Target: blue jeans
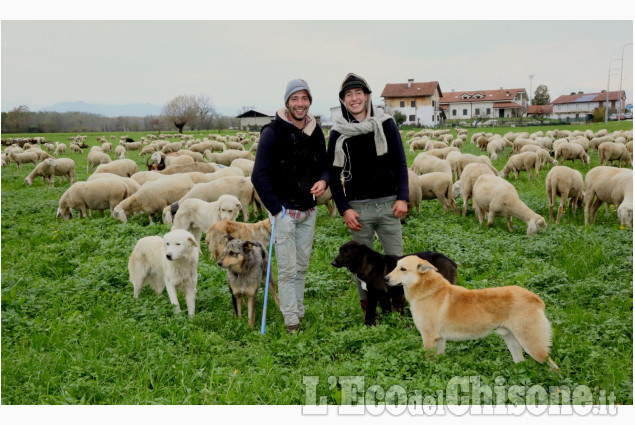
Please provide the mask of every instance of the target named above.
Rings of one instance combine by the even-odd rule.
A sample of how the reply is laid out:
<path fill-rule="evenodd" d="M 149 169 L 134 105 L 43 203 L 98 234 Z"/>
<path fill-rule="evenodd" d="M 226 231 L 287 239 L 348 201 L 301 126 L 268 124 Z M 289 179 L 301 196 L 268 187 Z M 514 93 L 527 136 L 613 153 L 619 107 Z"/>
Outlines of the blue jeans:
<path fill-rule="evenodd" d="M 395 217 L 392 209 L 396 198 L 392 197 L 387 199 L 386 198 L 364 201 L 351 201 L 350 206 L 360 215 L 357 219 L 362 226 L 362 229 L 358 231 L 349 230 L 354 241 L 361 243 L 372 249 L 373 249 L 373 239 L 375 232 L 381 243 L 384 254 L 402 256 L 403 252 L 402 225 L 399 218 Z M 354 277 L 357 287 L 360 300 L 367 299 L 366 291 L 362 288 L 358 279 Z"/>
<path fill-rule="evenodd" d="M 283 218 L 276 217 L 274 242 L 278 269 L 278 292 L 280 307 L 284 320 L 285 326 L 297 325 L 304 316 L 305 310 L 303 302 L 305 283 L 313 241 L 317 214 L 317 209 L 306 211 L 288 211 Z M 297 218 L 291 216 L 297 213 Z"/>

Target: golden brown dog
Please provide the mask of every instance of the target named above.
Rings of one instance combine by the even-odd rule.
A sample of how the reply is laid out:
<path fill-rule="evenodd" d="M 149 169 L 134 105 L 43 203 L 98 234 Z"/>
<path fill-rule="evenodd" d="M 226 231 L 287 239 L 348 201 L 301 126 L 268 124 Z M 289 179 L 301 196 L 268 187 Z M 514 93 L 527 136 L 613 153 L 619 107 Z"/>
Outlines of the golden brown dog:
<path fill-rule="evenodd" d="M 463 287 L 452 285 L 428 262 L 416 256 L 408 256 L 398 261 L 396 268 L 385 277 L 386 281 L 390 286 L 403 285 L 405 296 L 409 303 L 414 322 L 422 337 L 424 348 L 429 349 L 436 347 L 439 354 L 444 353 L 446 340 L 456 340 L 477 339 L 485 336 L 494 330 L 503 337 L 515 362 L 524 361 L 523 349 L 538 362 L 542 363 L 546 360 L 553 369 L 559 369 L 549 356 L 551 341 L 551 326 L 544 313 L 545 306 L 543 301 L 535 294 L 523 288 L 515 286 L 470 290 Z"/>
<path fill-rule="evenodd" d="M 231 236 L 232 238 L 260 242 L 267 247 L 271 234 L 271 221 L 267 219 L 255 223 L 247 223 L 224 220 L 212 224 L 207 231 L 205 241 L 210 251 L 210 258 L 212 262 L 218 261 L 224 253 L 228 240 L 226 236 Z"/>

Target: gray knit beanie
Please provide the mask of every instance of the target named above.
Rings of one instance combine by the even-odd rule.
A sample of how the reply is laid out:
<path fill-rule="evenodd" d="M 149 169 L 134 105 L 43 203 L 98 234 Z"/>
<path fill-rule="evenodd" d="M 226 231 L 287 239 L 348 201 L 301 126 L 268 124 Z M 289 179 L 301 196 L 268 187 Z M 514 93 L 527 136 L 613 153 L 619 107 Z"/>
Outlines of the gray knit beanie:
<path fill-rule="evenodd" d="M 308 84 L 305 80 L 301 79 L 294 79 L 287 84 L 285 93 L 284 98 L 284 104 L 286 105 L 291 95 L 296 92 L 302 90 L 306 90 L 310 101 L 312 104 L 312 96 Z"/>

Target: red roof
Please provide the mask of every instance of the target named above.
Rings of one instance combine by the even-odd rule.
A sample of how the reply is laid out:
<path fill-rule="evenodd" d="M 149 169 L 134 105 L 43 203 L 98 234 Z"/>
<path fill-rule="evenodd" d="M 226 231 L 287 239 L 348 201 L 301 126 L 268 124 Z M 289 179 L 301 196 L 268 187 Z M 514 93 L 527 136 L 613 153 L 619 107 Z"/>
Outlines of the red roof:
<path fill-rule="evenodd" d="M 530 114 L 537 115 L 551 114 L 553 111 L 553 104 L 550 104 L 546 105 L 531 105 L 528 107 L 527 114 L 530 115 Z"/>
<path fill-rule="evenodd" d="M 580 93 L 568 95 L 562 95 L 552 102 L 554 104 L 561 104 L 581 102 L 599 102 L 606 101 L 606 90 L 598 93 Z M 620 99 L 619 92 L 624 96 L 624 91 L 609 91 L 609 101 L 617 101 Z"/>
<path fill-rule="evenodd" d="M 437 89 L 442 97 L 442 94 L 438 81 L 433 81 L 431 82 L 418 83 L 412 82 L 409 88 L 407 83 L 386 84 L 380 96 L 386 98 L 395 97 L 413 97 L 430 96 L 434 95 Z"/>
<path fill-rule="evenodd" d="M 444 94 L 440 100 L 440 104 L 447 103 L 459 103 L 463 102 L 467 103 L 481 101 L 483 102 L 488 101 L 509 101 L 515 99 L 516 94 L 520 92 L 525 93 L 525 89 L 519 88 L 514 89 L 485 90 L 465 91 L 455 91 Z"/>

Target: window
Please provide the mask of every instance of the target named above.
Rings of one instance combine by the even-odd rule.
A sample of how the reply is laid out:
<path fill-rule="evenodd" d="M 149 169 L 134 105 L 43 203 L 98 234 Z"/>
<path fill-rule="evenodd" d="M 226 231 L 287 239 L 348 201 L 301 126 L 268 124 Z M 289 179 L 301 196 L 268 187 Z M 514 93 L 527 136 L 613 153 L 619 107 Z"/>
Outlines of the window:
<path fill-rule="evenodd" d="M 434 100 L 432 100 L 432 105 L 434 109 L 436 106 L 436 101 Z"/>
<path fill-rule="evenodd" d="M 400 108 L 404 108 L 405 106 L 405 101 L 400 101 Z"/>
<path fill-rule="evenodd" d="M 463 116 L 467 116 L 467 109 L 463 109 Z"/>
<path fill-rule="evenodd" d="M 476 108 L 475 111 L 475 115 L 478 116 L 480 115 L 480 108 Z"/>
<path fill-rule="evenodd" d="M 457 115 L 457 111 L 458 110 L 454 109 L 452 111 L 452 116 L 456 116 Z"/>
<path fill-rule="evenodd" d="M 415 120 L 415 115 L 409 115 L 409 120 L 410 122 L 414 122 Z"/>
<path fill-rule="evenodd" d="M 414 108 L 416 106 L 416 102 L 417 101 L 413 100 L 410 102 L 410 106 Z"/>
<path fill-rule="evenodd" d="M 486 114 L 489 115 L 491 115 L 491 108 L 487 108 L 486 110 Z"/>

